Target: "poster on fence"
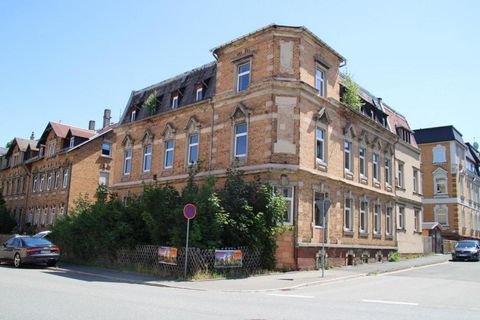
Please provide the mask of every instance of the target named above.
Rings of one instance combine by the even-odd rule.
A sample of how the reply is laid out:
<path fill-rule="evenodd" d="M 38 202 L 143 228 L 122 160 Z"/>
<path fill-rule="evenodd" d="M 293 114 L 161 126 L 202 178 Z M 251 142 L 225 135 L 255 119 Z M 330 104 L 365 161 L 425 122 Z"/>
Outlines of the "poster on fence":
<path fill-rule="evenodd" d="M 177 248 L 173 247 L 159 247 L 158 249 L 159 263 L 174 265 L 177 265 Z"/>
<path fill-rule="evenodd" d="M 215 250 L 215 268 L 221 268 L 238 267 L 242 267 L 242 251 L 240 250 Z"/>

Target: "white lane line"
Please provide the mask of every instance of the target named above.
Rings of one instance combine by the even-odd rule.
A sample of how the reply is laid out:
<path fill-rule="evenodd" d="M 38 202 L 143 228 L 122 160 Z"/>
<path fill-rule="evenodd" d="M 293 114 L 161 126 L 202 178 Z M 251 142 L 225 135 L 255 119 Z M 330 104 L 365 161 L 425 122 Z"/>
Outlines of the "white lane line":
<path fill-rule="evenodd" d="M 378 300 L 373 300 L 363 299 L 362 302 L 371 303 L 385 304 L 402 305 L 418 306 L 419 305 L 418 303 L 406 302 L 396 301 Z"/>
<path fill-rule="evenodd" d="M 293 298 L 315 298 L 314 296 L 302 295 L 296 295 L 280 294 L 267 294 L 270 296 L 286 297 Z"/>

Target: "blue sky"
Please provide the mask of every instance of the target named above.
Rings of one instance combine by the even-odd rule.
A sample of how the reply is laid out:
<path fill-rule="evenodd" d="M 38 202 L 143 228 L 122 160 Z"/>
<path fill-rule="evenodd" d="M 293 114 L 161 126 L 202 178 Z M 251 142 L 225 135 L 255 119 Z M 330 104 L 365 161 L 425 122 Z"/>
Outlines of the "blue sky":
<path fill-rule="evenodd" d="M 32 131 L 39 137 L 50 120 L 87 128 L 89 120 L 96 120 L 97 126 L 101 125 L 103 109 L 107 107 L 112 110 L 113 121 L 117 122 L 132 90 L 137 90 L 214 60 L 210 49 L 271 23 L 299 26 L 304 25 L 346 58 L 348 71 L 359 84 L 406 116 L 413 129 L 452 124 L 463 134 L 464 140 L 480 142 L 478 100 L 474 91 L 480 74 L 480 18 L 480 1 L 471 0 L 445 1 L 319 1 L 190 1 L 61 1 L 0 1 L 0 147 L 15 137 L 29 138 Z"/>

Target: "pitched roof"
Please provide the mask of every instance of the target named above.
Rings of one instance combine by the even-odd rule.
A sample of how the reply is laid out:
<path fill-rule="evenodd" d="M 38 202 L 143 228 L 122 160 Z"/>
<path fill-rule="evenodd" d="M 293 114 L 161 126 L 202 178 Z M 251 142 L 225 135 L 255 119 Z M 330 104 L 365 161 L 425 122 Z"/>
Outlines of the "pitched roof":
<path fill-rule="evenodd" d="M 79 128 L 71 127 L 69 130 L 73 136 L 78 137 L 80 137 L 88 139 L 96 135 L 96 131 L 83 129 Z"/>
<path fill-rule="evenodd" d="M 384 110 L 388 115 L 388 121 L 390 128 L 391 131 L 398 135 L 396 128 L 403 128 L 411 132 L 412 132 L 411 137 L 410 144 L 413 146 L 417 147 L 417 143 L 416 142 L 415 137 L 410 127 L 406 118 L 401 114 L 397 112 L 397 111 L 385 104 L 383 104 Z"/>
<path fill-rule="evenodd" d="M 449 126 L 435 127 L 430 128 L 418 129 L 414 130 L 416 140 L 418 144 L 432 143 L 437 142 L 452 141 L 456 141 L 464 145 L 463 137 L 462 139 L 462 134 L 451 125 L 447 125 Z"/>

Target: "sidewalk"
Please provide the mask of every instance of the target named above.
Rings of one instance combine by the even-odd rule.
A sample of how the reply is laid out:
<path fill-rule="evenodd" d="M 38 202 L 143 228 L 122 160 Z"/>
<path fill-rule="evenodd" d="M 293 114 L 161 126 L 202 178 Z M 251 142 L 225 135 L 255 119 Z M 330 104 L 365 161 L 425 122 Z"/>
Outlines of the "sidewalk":
<path fill-rule="evenodd" d="M 102 280 L 166 287 L 207 291 L 227 291 L 234 292 L 239 291 L 248 292 L 290 290 L 297 288 L 335 281 L 340 281 L 372 275 L 443 263 L 450 259 L 450 255 L 431 255 L 423 257 L 395 262 L 364 264 L 357 266 L 350 266 L 325 270 L 324 278 L 321 277 L 321 270 L 309 271 L 296 271 L 280 273 L 274 273 L 266 275 L 261 275 L 238 279 L 213 279 L 197 281 L 185 281 L 163 280 L 156 277 L 127 272 L 116 271 L 98 268 L 70 265 L 61 265 L 57 270 L 61 272 L 69 273 L 73 273 Z"/>

